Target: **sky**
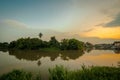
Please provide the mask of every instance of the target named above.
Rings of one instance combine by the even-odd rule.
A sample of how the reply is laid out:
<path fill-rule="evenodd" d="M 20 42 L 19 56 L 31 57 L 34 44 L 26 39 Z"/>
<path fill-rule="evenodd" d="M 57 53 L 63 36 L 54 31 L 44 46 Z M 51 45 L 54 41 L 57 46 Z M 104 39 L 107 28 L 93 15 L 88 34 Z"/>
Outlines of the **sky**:
<path fill-rule="evenodd" d="M 56 36 L 57 39 L 60 40 L 64 38 L 75 38 L 82 41 L 87 42 L 87 41 L 93 43 L 93 44 L 98 43 L 112 43 L 115 41 L 120 41 L 120 0 L 0 0 L 0 42 L 9 42 L 13 40 L 15 40 L 22 37 L 38 37 L 38 35 L 41 31 L 43 34 L 43 39 L 45 40 L 49 40 L 51 36 Z"/>

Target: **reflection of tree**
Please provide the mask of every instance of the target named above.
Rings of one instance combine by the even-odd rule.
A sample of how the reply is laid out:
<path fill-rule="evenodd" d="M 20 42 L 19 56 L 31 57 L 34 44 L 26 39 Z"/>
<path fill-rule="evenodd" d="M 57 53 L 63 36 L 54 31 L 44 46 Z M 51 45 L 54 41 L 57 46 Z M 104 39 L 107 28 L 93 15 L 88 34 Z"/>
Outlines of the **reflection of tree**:
<path fill-rule="evenodd" d="M 38 66 L 42 65 L 41 64 L 41 61 L 40 60 L 37 62 Z"/>
<path fill-rule="evenodd" d="M 72 50 L 68 50 L 70 51 L 61 51 L 61 58 L 64 60 L 74 59 L 73 60 L 78 58 L 84 54 L 84 52 L 82 51 Z"/>
<path fill-rule="evenodd" d="M 92 48 L 87 48 L 84 50 L 88 53 L 89 53 L 94 49 Z"/>
<path fill-rule="evenodd" d="M 120 60 L 118 63 L 118 67 L 120 67 Z"/>
<path fill-rule="evenodd" d="M 0 51 L 5 52 L 9 51 L 6 49 L 1 49 L 0 47 Z"/>
<path fill-rule="evenodd" d="M 24 59 L 28 60 L 35 61 L 41 58 L 42 57 L 47 57 L 47 56 L 51 58 L 53 59 L 51 60 L 56 60 L 54 59 L 58 57 L 58 53 L 46 52 L 35 50 L 10 50 L 9 53 L 11 55 L 17 56 L 15 57 L 19 59 Z"/>
<path fill-rule="evenodd" d="M 76 51 L 78 50 L 72 51 L 73 50 L 69 51 L 57 51 L 53 52 L 55 51 L 51 52 L 43 51 L 45 52 L 41 51 L 35 50 L 10 50 L 9 53 L 11 55 L 13 55 L 17 58 L 21 60 L 21 59 L 32 60 L 30 61 L 35 61 L 41 58 L 42 57 L 50 57 L 51 61 L 54 61 L 58 56 L 59 58 L 59 53 L 61 53 L 61 59 L 65 60 L 72 59 L 76 59 L 83 54 L 85 54 L 81 51 Z"/>
<path fill-rule="evenodd" d="M 116 49 L 114 49 L 114 53 L 119 54 L 120 54 L 120 50 Z"/>

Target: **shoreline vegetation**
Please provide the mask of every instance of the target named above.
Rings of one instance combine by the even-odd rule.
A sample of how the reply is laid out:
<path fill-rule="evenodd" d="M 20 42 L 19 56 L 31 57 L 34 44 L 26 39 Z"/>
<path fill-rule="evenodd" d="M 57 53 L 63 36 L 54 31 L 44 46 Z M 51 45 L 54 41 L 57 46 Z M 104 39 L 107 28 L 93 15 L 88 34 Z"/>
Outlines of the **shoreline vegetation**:
<path fill-rule="evenodd" d="M 62 39 L 60 43 L 58 40 L 54 37 L 56 36 L 51 37 L 49 41 L 45 41 L 41 39 L 41 38 L 43 34 L 41 32 L 39 35 L 40 38 L 29 38 L 31 37 L 25 38 L 21 38 L 14 41 L 9 42 L 11 43 L 3 42 L 5 43 L 0 43 L 0 49 L 7 49 L 7 50 L 11 49 L 15 49 L 18 50 L 16 49 L 21 50 L 41 50 L 45 51 L 43 50 L 48 51 L 53 51 L 58 50 L 56 51 L 63 50 L 79 50 L 83 51 L 85 48 L 84 42 L 78 40 L 73 38 L 74 39 Z"/>
<path fill-rule="evenodd" d="M 88 42 L 86 42 L 86 43 L 73 38 L 71 39 L 63 39 L 60 41 L 59 41 L 54 37 L 56 36 L 51 37 L 49 41 L 45 41 L 41 39 L 43 35 L 42 33 L 39 34 L 39 38 L 29 38 L 31 37 L 25 38 L 21 38 L 14 41 L 12 41 L 9 43 L 6 42 L 0 43 L 0 50 L 5 51 L 9 51 L 9 54 L 12 55 L 17 55 L 15 56 L 19 59 L 24 58 L 22 57 L 19 55 L 24 54 L 24 57 L 25 59 L 29 59 L 28 56 L 29 58 L 28 54 L 31 55 L 31 54 L 34 55 L 34 54 L 35 53 L 38 55 L 39 51 L 44 54 L 44 53 L 49 52 L 49 53 L 44 56 L 53 54 L 55 56 L 51 58 L 51 60 L 55 60 L 56 56 L 58 56 L 58 53 L 60 53 L 63 55 L 63 59 L 67 60 L 67 57 L 65 56 L 71 56 L 75 55 L 76 56 L 72 58 L 74 59 L 78 57 L 83 54 L 84 54 L 84 51 L 90 52 L 89 51 L 93 50 L 91 49 L 97 49 L 114 50 L 118 50 L 115 52 L 120 53 L 120 43 L 119 41 L 113 44 L 98 44 L 94 45 Z M 98 66 L 94 66 L 90 67 L 80 66 L 83 68 L 77 70 L 71 71 L 66 68 L 65 68 L 62 66 L 55 66 L 57 67 L 48 70 L 49 72 L 49 76 L 47 76 L 49 80 L 92 80 L 119 80 L 120 78 L 120 67 L 109 67 L 101 66 L 103 67 Z M 14 70 L 11 72 L 7 73 L 0 76 L 0 80 L 42 80 L 42 76 L 40 74 L 38 75 L 30 73 L 32 72 L 28 72 L 21 70 Z M 40 54 L 39 57 L 33 56 L 32 56 L 33 58 L 31 59 L 35 60 L 39 58 L 43 54 Z M 82 54 L 75 54 L 76 52 L 77 51 Z M 37 52 L 32 53 L 32 50 L 36 51 Z M 29 52 L 27 55 L 26 51 L 30 51 Z M 71 52 L 68 52 L 69 51 Z M 67 54 L 64 54 L 65 53 Z"/>
<path fill-rule="evenodd" d="M 3 50 L 34 50 L 49 51 L 56 51 L 71 50 L 76 50 L 85 51 L 89 51 L 93 49 L 102 50 L 115 50 L 115 52 L 119 53 L 120 51 L 120 41 L 117 41 L 111 44 L 97 44 L 93 45 L 92 43 L 80 41 L 76 39 L 72 38 L 73 39 L 63 39 L 60 41 L 57 40 L 55 36 L 52 36 L 49 41 L 45 41 L 41 39 L 43 35 L 42 33 L 39 33 L 39 38 L 29 38 L 31 37 L 25 38 L 20 38 L 14 41 L 9 42 L 11 43 L 6 42 L 0 43 L 0 49 Z"/>
<path fill-rule="evenodd" d="M 120 78 L 120 67 L 105 67 L 107 66 L 100 67 L 96 66 L 86 67 L 84 65 L 80 67 L 82 68 L 80 69 L 71 71 L 66 68 L 65 68 L 62 66 L 57 66 L 54 68 L 48 70 L 49 72 L 49 76 L 45 76 L 50 78 L 47 79 L 52 80 L 119 80 Z M 26 72 L 22 70 L 13 70 L 13 71 L 2 75 L 1 77 L 0 75 L 0 80 L 42 80 L 42 76 L 39 74 L 34 75 L 30 72 Z"/>

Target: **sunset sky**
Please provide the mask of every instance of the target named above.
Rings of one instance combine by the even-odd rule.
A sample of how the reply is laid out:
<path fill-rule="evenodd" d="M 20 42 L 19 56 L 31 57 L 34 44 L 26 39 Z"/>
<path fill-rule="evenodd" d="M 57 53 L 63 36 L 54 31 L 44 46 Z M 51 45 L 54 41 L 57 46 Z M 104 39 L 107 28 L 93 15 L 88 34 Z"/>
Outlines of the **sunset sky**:
<path fill-rule="evenodd" d="M 120 40 L 120 0 L 0 0 L 0 42 L 6 42 L 4 41 L 11 42 L 9 41 L 15 40 L 22 37 L 38 37 L 39 32 L 43 32 L 43 38 L 44 40 L 48 40 L 51 36 L 55 36 L 59 40 L 65 38 L 75 38 L 86 42 L 87 41 L 93 43 L 112 43 L 112 42 Z"/>

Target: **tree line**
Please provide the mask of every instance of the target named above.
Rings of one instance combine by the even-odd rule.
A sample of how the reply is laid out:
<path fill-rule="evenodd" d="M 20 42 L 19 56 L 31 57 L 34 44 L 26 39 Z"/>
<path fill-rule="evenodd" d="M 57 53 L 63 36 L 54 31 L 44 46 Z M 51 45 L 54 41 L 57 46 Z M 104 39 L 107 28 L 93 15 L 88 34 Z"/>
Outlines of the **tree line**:
<path fill-rule="evenodd" d="M 11 43 L 3 42 L 5 43 L 0 43 L 0 48 L 14 49 L 18 49 L 25 50 L 23 49 L 37 50 L 35 49 L 39 50 L 37 49 L 49 48 L 53 48 L 63 50 L 84 50 L 85 48 L 85 43 L 76 39 L 72 38 L 74 39 L 63 39 L 59 42 L 55 37 L 56 36 L 52 36 L 49 41 L 44 41 L 41 39 L 43 35 L 42 33 L 39 33 L 39 38 L 29 38 L 31 37 L 25 38 L 21 38 L 17 40 L 13 41 L 9 42 Z"/>

